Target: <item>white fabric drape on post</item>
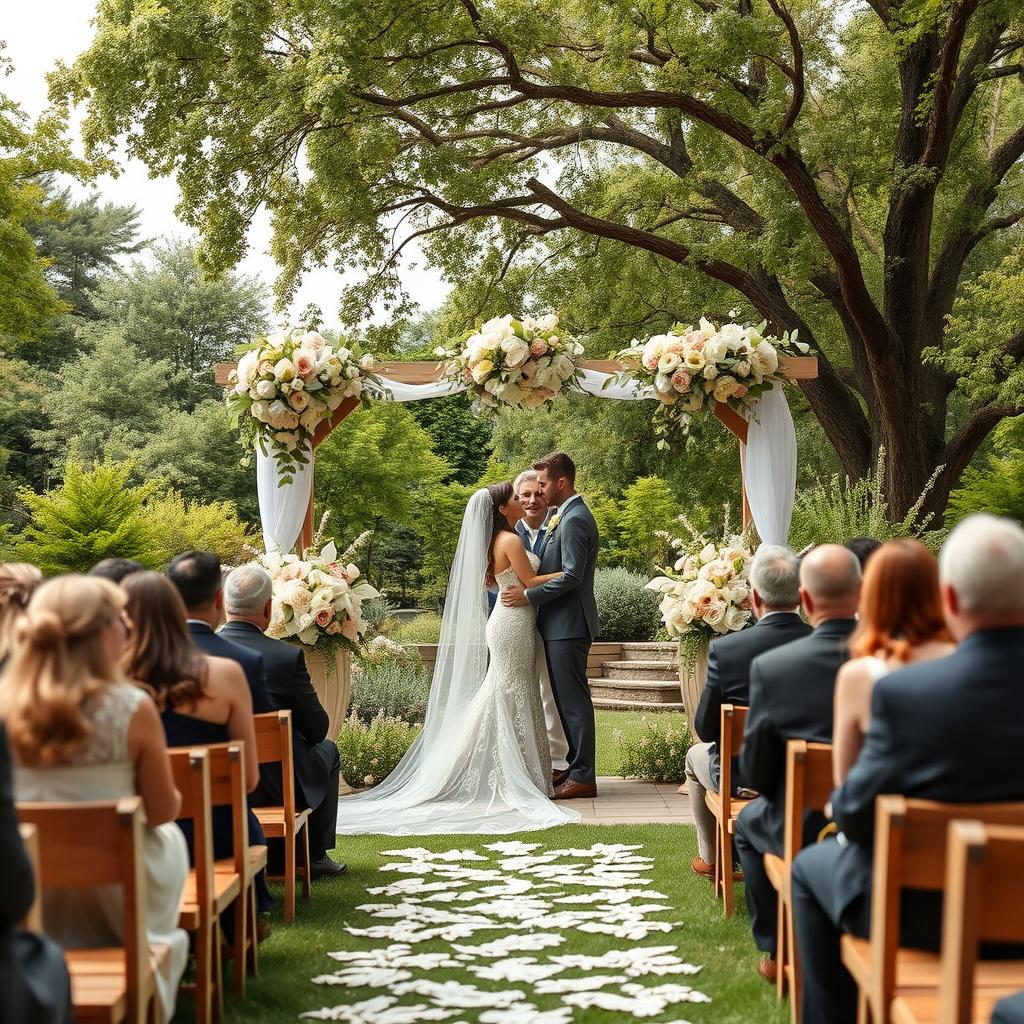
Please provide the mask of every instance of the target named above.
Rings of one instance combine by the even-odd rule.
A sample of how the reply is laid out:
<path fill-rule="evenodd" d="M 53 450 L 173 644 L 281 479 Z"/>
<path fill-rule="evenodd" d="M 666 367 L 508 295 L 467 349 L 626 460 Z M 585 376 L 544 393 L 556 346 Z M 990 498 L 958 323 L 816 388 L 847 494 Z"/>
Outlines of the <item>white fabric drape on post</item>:
<path fill-rule="evenodd" d="M 290 552 L 299 539 L 312 491 L 313 479 L 313 456 L 310 450 L 307 465 L 297 467 L 292 482 L 283 486 L 278 486 L 278 465 L 272 454 L 266 455 L 256 448 L 257 490 L 265 548 L 267 552 Z"/>
<path fill-rule="evenodd" d="M 777 385 L 759 399 L 750 419 L 744 462 L 744 476 L 747 499 L 753 521 L 762 540 L 770 544 L 786 545 L 788 538 L 795 496 L 797 461 L 797 446 L 795 429 L 788 403 L 781 387 Z"/>

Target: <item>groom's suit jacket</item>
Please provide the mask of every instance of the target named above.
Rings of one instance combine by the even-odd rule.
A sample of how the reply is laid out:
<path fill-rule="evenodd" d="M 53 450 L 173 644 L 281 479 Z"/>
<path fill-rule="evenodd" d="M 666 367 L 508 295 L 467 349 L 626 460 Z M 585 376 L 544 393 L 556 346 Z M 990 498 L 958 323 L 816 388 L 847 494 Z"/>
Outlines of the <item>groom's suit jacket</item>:
<path fill-rule="evenodd" d="M 538 629 L 545 640 L 581 639 L 592 640 L 599 632 L 600 626 L 594 591 L 594 580 L 599 544 L 598 528 L 593 516 L 580 496 L 570 502 L 553 530 L 549 525 L 541 554 L 540 574 L 560 572 L 560 577 L 526 591 L 526 597 L 538 610 Z"/>

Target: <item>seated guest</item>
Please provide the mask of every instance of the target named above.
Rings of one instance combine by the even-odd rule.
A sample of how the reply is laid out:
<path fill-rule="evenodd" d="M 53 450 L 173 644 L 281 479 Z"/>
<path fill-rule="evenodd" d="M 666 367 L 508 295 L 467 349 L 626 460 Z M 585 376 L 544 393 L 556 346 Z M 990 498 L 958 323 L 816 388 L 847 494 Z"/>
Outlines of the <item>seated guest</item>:
<path fill-rule="evenodd" d="M 260 714 L 274 710 L 266 693 L 262 656 L 251 648 L 226 640 L 215 632 L 224 620 L 224 608 L 220 559 L 215 554 L 190 550 L 174 559 L 167 570 L 167 576 L 174 585 L 183 599 L 187 613 L 187 625 L 194 644 L 207 655 L 236 661 L 243 668 L 252 697 L 253 713 Z"/>
<path fill-rule="evenodd" d="M 168 746 L 185 747 L 239 740 L 245 742 L 247 791 L 251 793 L 259 783 L 259 769 L 255 755 L 256 743 L 250 692 L 240 665 L 232 660 L 206 655 L 193 644 L 186 627 L 186 613 L 182 599 L 172 584 L 159 573 L 146 571 L 126 576 L 122 586 L 128 598 L 127 610 L 133 625 L 122 662 L 127 676 L 150 691 L 158 706 Z M 218 807 L 213 813 L 213 843 L 215 859 L 233 855 L 231 807 Z M 264 913 L 273 904 L 262 871 L 256 879 L 257 912 Z M 249 811 L 249 844 L 265 845 L 266 841 L 256 816 Z M 261 920 L 259 938 L 269 935 L 269 926 Z M 183 821 L 183 831 L 191 842 L 191 824 Z M 228 914 L 223 921 L 230 928 Z"/>
<path fill-rule="evenodd" d="M 854 627 L 861 578 L 858 560 L 847 548 L 837 545 L 822 545 L 805 556 L 800 567 L 800 597 L 813 633 L 756 657 L 750 670 L 750 705 L 739 766 L 746 784 L 761 794 L 741 811 L 736 823 L 735 846 L 745 876 L 747 902 L 756 946 L 768 956 L 759 963 L 758 971 L 766 980 L 775 980 L 777 895 L 764 870 L 764 853 L 783 854 L 786 780 L 786 743 L 790 738 L 825 743 L 832 741 L 833 703 L 836 673 L 848 656 L 848 641 Z"/>
<path fill-rule="evenodd" d="M 112 557 L 103 559 L 94 565 L 89 572 L 89 576 L 98 576 L 109 580 L 115 583 L 119 583 L 127 576 L 135 572 L 144 571 L 145 567 L 140 563 L 127 558 Z"/>
<path fill-rule="evenodd" d="M 32 595 L 42 580 L 42 574 L 36 567 L 25 563 L 0 563 L 0 666 L 5 664 L 11 653 L 17 627 L 24 617 L 25 610 Z"/>
<path fill-rule="evenodd" d="M 1024 801 L 1024 779 L 1019 755 L 1024 746 L 1024 688 L 1020 685 L 1024 656 L 1024 531 L 1013 521 L 980 514 L 965 520 L 952 531 L 939 556 L 941 591 L 947 625 L 960 647 L 947 657 L 903 668 L 878 679 L 873 688 L 870 721 L 861 752 L 844 782 L 832 795 L 832 815 L 844 838 L 811 846 L 794 860 L 792 894 L 797 944 L 804 972 L 804 1022 L 851 1023 L 857 1020 L 855 985 L 841 963 L 839 948 L 841 930 L 868 935 L 876 797 L 884 793 L 945 802 Z M 941 901 L 936 894 L 911 894 L 902 917 L 901 943 L 910 946 L 937 949 L 941 931 Z"/>
<path fill-rule="evenodd" d="M 123 591 L 105 578 L 67 575 L 44 582 L 34 594 L 18 631 L 17 646 L 0 680 L 0 718 L 4 719 L 15 760 L 15 794 L 18 801 L 50 803 L 109 801 L 138 794 L 145 809 L 146 924 L 149 941 L 170 949 L 156 982 L 164 1020 L 173 1017 L 176 996 L 188 955 L 188 935 L 178 927 L 180 902 L 188 871 L 186 842 L 175 822 L 181 800 L 173 782 L 167 748 L 156 707 L 142 690 L 128 682 L 118 667 L 129 629 Z M 43 911 L 45 933 L 65 948 L 104 947 L 121 943 L 122 889 L 104 886 L 93 889 L 55 890 L 44 892 Z"/>
<path fill-rule="evenodd" d="M 713 879 L 715 871 L 715 819 L 705 802 L 706 791 L 718 792 L 720 773 L 718 745 L 720 741 L 721 708 L 724 703 L 749 707 L 749 679 L 751 663 L 758 655 L 807 635 L 812 631 L 799 615 L 799 562 L 795 554 L 785 547 L 760 544 L 751 567 L 752 603 L 757 622 L 755 626 L 716 638 L 709 646 L 707 681 L 695 716 L 694 731 L 704 741 L 691 746 L 686 757 L 686 784 L 697 829 L 699 855 L 690 865 L 696 874 Z M 734 791 L 744 785 L 737 757 L 733 766 Z"/>
<path fill-rule="evenodd" d="M 228 576 L 225 586 L 225 604 L 228 621 L 221 633 L 228 640 L 257 650 L 263 657 L 268 696 L 275 709 L 292 711 L 296 799 L 299 807 L 311 809 L 308 824 L 312 875 L 316 877 L 343 874 L 347 867 L 328 858 L 328 851 L 335 849 L 340 763 L 338 748 L 333 738 L 327 738 L 328 717 L 313 687 L 305 665 L 303 653 L 295 646 L 264 635 L 271 618 L 272 580 L 260 566 L 248 565 L 236 569 Z M 283 801 L 278 766 L 267 766 L 261 773 L 261 783 L 253 798 L 255 805 L 278 806 Z"/>
<path fill-rule="evenodd" d="M 867 537 L 858 537 L 850 540 L 845 543 L 845 547 L 852 551 L 857 558 L 863 573 L 868 562 L 875 552 L 882 547 L 882 542 L 876 539 Z"/>
<path fill-rule="evenodd" d="M 1024 1024 L 1024 990 L 999 1001 L 994 1008 L 990 1024 Z"/>
<path fill-rule="evenodd" d="M 19 926 L 34 902 L 35 884 L 32 868 L 19 832 L 17 815 L 14 804 L 10 754 L 5 730 L 0 723 L 0 861 L 3 883 L 0 887 L 0 990 L 3 994 L 5 1019 L 23 1024 L 70 1024 L 72 1017 L 70 978 L 59 946 L 44 937 L 24 930 Z"/>
<path fill-rule="evenodd" d="M 836 678 L 833 769 L 836 786 L 841 785 L 860 752 L 870 719 L 871 694 L 876 680 L 899 667 L 944 656 L 954 649 L 942 612 L 937 561 L 924 545 L 913 539 L 900 539 L 888 542 L 874 555 L 864 575 L 859 607 L 858 623 L 850 642 L 851 660 L 842 666 Z"/>

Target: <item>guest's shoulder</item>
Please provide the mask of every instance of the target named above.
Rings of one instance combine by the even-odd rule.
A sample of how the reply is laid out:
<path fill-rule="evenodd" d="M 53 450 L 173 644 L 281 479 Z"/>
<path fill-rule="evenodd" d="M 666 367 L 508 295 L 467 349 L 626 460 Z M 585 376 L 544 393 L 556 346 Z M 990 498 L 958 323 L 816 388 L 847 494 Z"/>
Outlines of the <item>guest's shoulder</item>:
<path fill-rule="evenodd" d="M 815 645 L 815 638 L 813 632 L 808 632 L 796 636 L 783 643 L 773 646 L 757 655 L 752 664 L 756 666 L 761 673 L 772 673 L 778 671 L 789 671 L 794 660 L 798 660 L 805 656 Z"/>

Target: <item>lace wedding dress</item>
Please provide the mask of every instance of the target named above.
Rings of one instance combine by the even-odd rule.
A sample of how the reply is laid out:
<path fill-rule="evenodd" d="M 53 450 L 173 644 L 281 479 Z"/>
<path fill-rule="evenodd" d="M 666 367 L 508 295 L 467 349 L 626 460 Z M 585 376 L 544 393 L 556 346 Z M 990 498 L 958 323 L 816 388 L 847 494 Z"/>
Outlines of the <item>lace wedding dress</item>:
<path fill-rule="evenodd" d="M 536 665 L 541 641 L 536 629 L 536 611 L 532 606 L 506 607 L 499 600 L 488 620 L 484 582 L 493 511 L 486 489 L 475 493 L 467 508 L 446 601 L 441 640 L 423 731 L 391 775 L 378 788 L 340 800 L 337 830 L 340 834 L 380 833 L 392 835 L 505 833 L 541 829 L 580 820 L 578 813 L 551 802 L 551 761 Z M 510 567 L 495 577 L 501 591 L 519 582 Z M 530 553 L 535 570 L 540 559 Z"/>

